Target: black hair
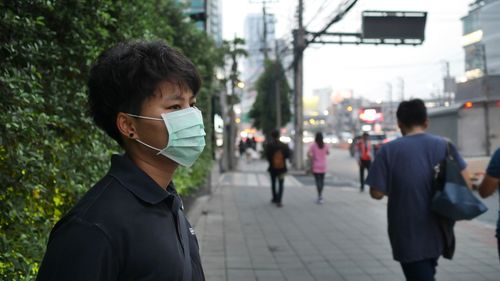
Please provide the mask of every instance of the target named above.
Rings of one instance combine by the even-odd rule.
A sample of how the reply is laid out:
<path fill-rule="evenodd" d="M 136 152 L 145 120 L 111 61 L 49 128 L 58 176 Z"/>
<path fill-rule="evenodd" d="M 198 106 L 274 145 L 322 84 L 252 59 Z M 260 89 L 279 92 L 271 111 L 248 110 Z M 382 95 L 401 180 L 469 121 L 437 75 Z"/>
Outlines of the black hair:
<path fill-rule="evenodd" d="M 275 130 L 277 129 L 273 130 L 270 134 L 271 138 L 275 140 L 278 140 L 280 136 L 280 134 L 279 130 Z"/>
<path fill-rule="evenodd" d="M 396 115 L 399 122 L 403 125 L 408 128 L 424 125 L 427 119 L 427 111 L 426 107 L 424 103 L 421 99 L 413 99 L 408 101 L 404 101 L 399 104 Z"/>
<path fill-rule="evenodd" d="M 315 141 L 317 145 L 318 145 L 321 150 L 324 146 L 323 136 L 321 132 L 317 132 L 315 136 Z"/>
<path fill-rule="evenodd" d="M 91 69 L 88 84 L 88 100 L 90 112 L 95 124 L 121 145 L 123 141 L 116 125 L 116 117 L 119 112 L 125 112 L 139 115 L 143 102 L 153 95 L 160 82 L 168 81 L 183 87 L 188 87 L 195 96 L 201 87 L 201 80 L 199 72 L 191 61 L 178 51 L 170 47 L 165 43 L 161 41 L 148 42 L 144 41 L 134 41 L 121 43 L 101 53 Z"/>

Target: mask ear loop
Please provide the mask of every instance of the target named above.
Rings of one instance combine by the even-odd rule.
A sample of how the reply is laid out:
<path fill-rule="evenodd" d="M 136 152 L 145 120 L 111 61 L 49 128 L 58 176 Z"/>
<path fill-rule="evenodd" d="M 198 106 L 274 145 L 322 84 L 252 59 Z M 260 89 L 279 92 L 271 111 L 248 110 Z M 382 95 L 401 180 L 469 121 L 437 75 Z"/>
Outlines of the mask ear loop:
<path fill-rule="evenodd" d="M 163 121 L 163 119 L 161 118 L 157 118 L 144 116 L 136 115 L 128 113 L 126 114 L 129 115 L 129 116 L 137 118 L 150 120 Z"/>
<path fill-rule="evenodd" d="M 143 116 L 127 113 L 126 114 L 132 117 L 143 119 L 159 121 L 163 121 L 163 119 L 162 118 L 158 118 Z M 158 151 L 157 155 L 159 155 L 160 154 L 162 150 L 147 144 L 138 139 L 134 139 L 134 140 L 147 147 L 153 150 Z"/>
<path fill-rule="evenodd" d="M 143 142 L 138 139 L 136 139 L 134 140 L 145 146 L 153 150 L 158 151 L 157 155 L 159 155 L 160 154 L 162 150 L 147 144 Z"/>

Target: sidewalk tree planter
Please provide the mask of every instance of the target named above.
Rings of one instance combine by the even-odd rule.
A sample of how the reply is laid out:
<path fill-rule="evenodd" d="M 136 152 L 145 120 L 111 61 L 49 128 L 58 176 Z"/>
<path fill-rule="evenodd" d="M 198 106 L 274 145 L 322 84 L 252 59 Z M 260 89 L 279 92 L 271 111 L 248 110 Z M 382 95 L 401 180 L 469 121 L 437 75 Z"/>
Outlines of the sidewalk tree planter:
<path fill-rule="evenodd" d="M 186 54 L 198 66 L 203 79 L 204 86 L 198 96 L 198 107 L 203 110 L 208 136 L 211 129 L 210 102 L 214 87 L 212 81 L 214 65 L 219 64 L 219 56 L 214 43 L 203 31 L 198 30 L 182 13 L 182 7 L 170 0 L 158 1 L 23 1 L 5 1 L 0 6 L 0 180 L 0 280 L 33 280 L 44 252 L 49 232 L 55 222 L 63 216 L 85 191 L 107 172 L 111 154 L 121 152 L 120 148 L 93 124 L 87 113 L 86 100 L 86 82 L 90 65 L 101 51 L 121 41 L 131 39 L 164 40 Z M 199 161 L 191 169 L 182 169 L 175 179 L 181 193 L 186 194 L 203 181 L 211 166 L 211 140 L 207 138 L 207 147 Z"/>

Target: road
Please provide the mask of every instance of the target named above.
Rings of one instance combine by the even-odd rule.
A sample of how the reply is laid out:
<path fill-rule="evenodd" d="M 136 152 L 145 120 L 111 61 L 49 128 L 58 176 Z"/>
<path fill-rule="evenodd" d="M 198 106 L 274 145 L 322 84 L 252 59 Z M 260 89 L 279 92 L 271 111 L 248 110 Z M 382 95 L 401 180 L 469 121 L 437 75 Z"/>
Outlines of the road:
<path fill-rule="evenodd" d="M 347 150 L 334 148 L 330 150 L 330 154 L 328 158 L 328 171 L 325 180 L 325 186 L 333 188 L 338 187 L 344 187 L 359 188 L 359 170 L 356 161 L 352 158 Z M 486 213 L 475 219 L 477 221 L 492 227 L 495 227 L 499 212 L 499 195 L 497 191 L 493 195 L 485 199 L 481 199 L 489 209 Z M 312 176 L 298 176 L 297 179 L 304 184 L 314 184 L 314 180 Z"/>

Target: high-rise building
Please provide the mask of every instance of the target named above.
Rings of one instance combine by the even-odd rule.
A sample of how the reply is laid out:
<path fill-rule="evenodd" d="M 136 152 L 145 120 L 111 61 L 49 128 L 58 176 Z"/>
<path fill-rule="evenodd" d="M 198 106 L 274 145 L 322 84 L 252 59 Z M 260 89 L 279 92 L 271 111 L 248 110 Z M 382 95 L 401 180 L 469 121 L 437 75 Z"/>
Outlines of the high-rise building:
<path fill-rule="evenodd" d="M 473 2 L 470 6 L 469 14 L 462 18 L 463 26 L 463 40 L 466 64 L 465 68 L 468 78 L 474 78 L 483 74 L 496 75 L 500 75 L 500 28 L 500 0 L 481 0 Z"/>
<path fill-rule="evenodd" d="M 177 0 L 177 2 L 182 3 L 187 3 L 188 7 L 186 10 L 186 14 L 187 14 L 194 19 L 197 27 L 201 30 L 205 30 L 208 34 L 212 36 L 218 46 L 222 44 L 222 23 L 221 4 L 220 0 Z"/>
<path fill-rule="evenodd" d="M 330 87 L 325 87 L 327 88 L 317 89 L 313 90 L 313 96 L 317 96 L 318 98 L 318 103 L 317 110 L 319 114 L 328 115 L 328 111 L 330 108 L 332 104 L 332 97 L 333 89 Z"/>
<path fill-rule="evenodd" d="M 248 53 L 248 54 L 243 63 L 243 70 L 240 77 L 245 81 L 246 87 L 242 93 L 240 107 L 241 105 L 241 119 L 243 123 L 250 123 L 251 121 L 248 116 L 248 114 L 252 107 L 256 97 L 257 93 L 253 87 L 254 83 L 264 69 L 264 45 L 267 46 L 269 59 L 274 57 L 275 36 L 275 18 L 273 14 L 266 14 L 266 44 L 264 44 L 264 19 L 262 14 L 250 14 L 245 17 L 244 28 L 245 49 Z"/>
<path fill-rule="evenodd" d="M 463 28 L 463 43 L 465 54 L 465 74 L 466 80 L 458 83 L 455 100 L 459 102 L 474 99 L 481 99 L 495 97 L 500 97 L 500 28 L 500 0 L 478 0 L 470 4 L 468 14 L 462 18 Z"/>
<path fill-rule="evenodd" d="M 208 16 L 207 23 L 207 31 L 214 39 L 217 45 L 221 46 L 222 42 L 222 21 L 221 4 L 220 0 L 205 0 L 208 1 L 207 12 Z"/>
<path fill-rule="evenodd" d="M 267 49 L 267 53 L 270 59 L 274 57 L 275 35 L 275 16 L 272 14 L 266 14 L 266 39 L 264 42 L 264 19 L 263 14 L 250 14 L 245 18 L 244 29 L 244 37 L 246 41 L 246 48 L 248 55 L 244 63 L 244 71 L 242 77 L 246 81 L 247 85 L 251 85 L 258 77 L 262 73 L 264 64 L 264 49 Z"/>

